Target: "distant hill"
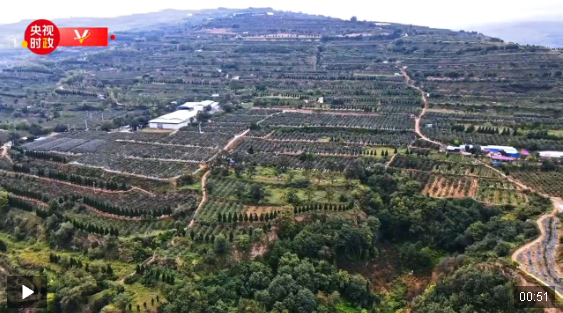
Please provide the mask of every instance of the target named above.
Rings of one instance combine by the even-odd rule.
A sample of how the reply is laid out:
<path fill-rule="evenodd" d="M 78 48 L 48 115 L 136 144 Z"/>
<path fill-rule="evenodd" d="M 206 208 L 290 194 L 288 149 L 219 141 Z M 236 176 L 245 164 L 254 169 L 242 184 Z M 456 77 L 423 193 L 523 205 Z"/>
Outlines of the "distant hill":
<path fill-rule="evenodd" d="M 93 26 L 100 27 L 108 27 L 111 32 L 145 29 L 155 25 L 174 24 L 183 21 L 196 20 L 209 17 L 216 17 L 229 14 L 240 11 L 252 10 L 253 12 L 266 11 L 271 11 L 271 8 L 233 9 L 219 8 L 217 9 L 193 10 L 172 10 L 172 9 L 155 12 L 140 14 L 134 14 L 124 16 L 105 18 L 78 17 L 55 19 L 51 20 L 59 27 L 72 27 L 70 26 L 83 27 Z M 33 20 L 23 20 L 17 23 L 7 24 L 0 24 L 0 38 L 5 38 L 14 36 L 20 40 L 23 36 L 25 29 Z"/>
<path fill-rule="evenodd" d="M 514 22 L 494 24 L 482 25 L 472 27 L 468 30 L 478 31 L 486 35 L 500 38 L 504 40 L 523 44 L 529 44 L 546 46 L 551 47 L 563 47 L 563 21 L 523 21 L 519 22 Z"/>

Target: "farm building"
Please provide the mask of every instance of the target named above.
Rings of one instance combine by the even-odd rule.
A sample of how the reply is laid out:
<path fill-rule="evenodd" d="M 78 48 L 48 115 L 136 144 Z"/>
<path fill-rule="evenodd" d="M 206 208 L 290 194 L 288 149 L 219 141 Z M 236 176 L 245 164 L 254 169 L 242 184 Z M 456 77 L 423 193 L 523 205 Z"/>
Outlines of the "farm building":
<path fill-rule="evenodd" d="M 191 110 L 198 111 L 203 110 L 203 108 L 207 106 L 211 106 L 212 110 L 213 111 L 217 111 L 219 108 L 219 103 L 211 100 L 204 100 L 206 101 L 194 102 L 187 102 L 181 105 L 176 109 L 181 110 Z"/>
<path fill-rule="evenodd" d="M 161 116 L 155 119 L 149 121 L 149 127 L 155 129 L 171 129 L 176 130 L 188 125 L 191 118 L 195 118 L 199 110 L 180 110 Z"/>
<path fill-rule="evenodd" d="M 481 148 L 483 152 L 484 151 L 491 153 L 499 153 L 503 152 L 507 155 L 505 156 L 514 157 L 519 157 L 519 153 L 518 150 L 513 147 L 507 146 L 501 146 L 490 145 L 486 146 L 482 146 Z"/>
<path fill-rule="evenodd" d="M 170 113 L 149 121 L 149 127 L 156 129 L 179 129 L 189 124 L 191 118 L 195 118 L 199 112 L 205 110 L 205 107 L 210 106 L 211 108 L 211 113 L 218 111 L 220 109 L 219 104 L 220 103 L 209 100 L 198 102 L 187 102 L 179 106 L 177 111 Z"/>
<path fill-rule="evenodd" d="M 498 155 L 496 155 L 491 158 L 491 159 L 495 161 L 506 162 L 512 162 L 518 159 L 514 157 L 513 157 Z"/>
<path fill-rule="evenodd" d="M 563 152 L 557 151 L 540 151 L 539 154 L 540 157 L 545 158 L 562 158 L 563 156 Z"/>
<path fill-rule="evenodd" d="M 450 153 L 456 153 L 465 152 L 473 148 L 473 145 L 460 145 L 458 146 L 448 146 L 446 147 L 446 151 Z"/>

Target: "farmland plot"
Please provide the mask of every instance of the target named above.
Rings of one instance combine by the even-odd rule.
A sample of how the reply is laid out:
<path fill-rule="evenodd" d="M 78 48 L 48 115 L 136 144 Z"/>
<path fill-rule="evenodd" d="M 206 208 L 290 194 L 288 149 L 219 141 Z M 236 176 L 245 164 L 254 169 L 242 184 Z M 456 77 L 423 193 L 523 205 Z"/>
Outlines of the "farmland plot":
<path fill-rule="evenodd" d="M 416 139 L 416 135 L 411 132 L 372 132 L 362 131 L 362 132 L 338 129 L 310 129 L 306 130 L 302 129 L 289 128 L 285 129 L 274 130 L 268 139 L 280 141 L 302 141 L 311 142 L 327 140 L 333 142 L 338 142 L 350 144 L 366 145 L 405 146 L 411 143 Z"/>
<path fill-rule="evenodd" d="M 545 193 L 551 196 L 558 197 L 563 197 L 563 173 L 557 172 L 544 172 L 522 171 L 511 171 L 510 175 L 517 179 L 527 186 L 535 189 L 540 192 Z"/>
<path fill-rule="evenodd" d="M 428 182 L 421 193 L 432 197 L 451 198 L 475 197 L 477 186 L 477 179 L 466 178 L 462 178 L 454 176 L 431 176 Z"/>
<path fill-rule="evenodd" d="M 528 197 L 522 192 L 518 186 L 510 182 L 498 180 L 480 179 L 479 182 L 479 187 L 476 195 L 476 199 L 487 203 L 498 204 L 509 204 L 516 205 L 528 202 Z"/>
<path fill-rule="evenodd" d="M 376 164 L 384 164 L 385 159 L 373 158 L 362 158 L 361 160 L 353 157 L 347 157 L 329 156 L 315 155 L 313 159 L 305 159 L 292 155 L 277 155 L 269 153 L 261 153 L 249 154 L 244 151 L 232 153 L 232 158 L 237 162 L 247 162 L 254 164 L 262 165 L 268 167 L 274 167 L 279 166 L 296 169 L 311 169 L 323 171 L 331 170 L 336 164 L 336 171 L 340 171 L 353 166 L 357 165 L 359 166 L 370 167 L 376 166 Z"/>
<path fill-rule="evenodd" d="M 163 179 L 173 178 L 179 176 L 193 173 L 200 168 L 200 163 L 162 161 L 150 159 L 139 159 L 123 157 L 114 155 L 100 154 L 89 154 L 78 157 L 74 163 L 96 168 L 102 168 L 112 172 L 145 176 L 150 178 Z"/>
<path fill-rule="evenodd" d="M 34 198 L 41 201 L 46 202 L 52 199 L 67 198 L 72 197 L 76 199 L 81 199 L 85 197 L 100 203 L 132 212 L 149 213 L 156 211 L 168 211 L 183 205 L 193 210 L 196 206 L 196 195 L 187 193 L 171 193 L 160 195 L 152 196 L 137 190 L 132 190 L 128 192 L 118 193 L 108 193 L 101 190 L 66 184 L 58 181 L 49 181 L 32 177 L 16 175 L 7 175 L 2 177 L 0 185 L 10 192 L 15 194 Z"/>
<path fill-rule="evenodd" d="M 263 124 L 267 126 L 306 127 L 328 127 L 351 128 L 393 130 L 399 131 L 404 130 L 414 130 L 414 121 L 407 115 L 360 116 L 341 115 L 333 114 L 308 114 L 287 112 L 278 115 L 273 119 L 266 120 Z"/>
<path fill-rule="evenodd" d="M 226 226 L 230 225 L 241 225 L 262 224 L 266 222 L 272 221 L 277 217 L 278 211 L 285 209 L 279 206 L 279 210 L 268 210 L 259 211 L 255 210 L 245 210 L 245 206 L 241 203 L 237 202 L 218 200 L 209 200 L 198 213 L 195 218 L 200 225 L 215 225 L 222 224 Z"/>
<path fill-rule="evenodd" d="M 103 162 L 102 158 L 98 156 L 90 162 L 87 162 L 90 166 L 84 166 L 77 164 L 83 156 L 70 163 L 61 163 L 38 159 L 29 158 L 21 163 L 27 167 L 37 170 L 41 169 L 45 171 L 49 171 L 53 170 L 70 175 L 75 175 L 100 179 L 101 180 L 114 182 L 120 185 L 134 186 L 153 191 L 160 190 L 170 186 L 171 182 L 165 178 L 177 176 L 181 173 L 189 174 L 195 170 L 194 164 L 188 163 L 165 163 L 166 167 L 159 167 L 158 164 L 153 164 L 154 168 L 150 168 L 152 162 L 161 163 L 158 161 L 151 161 L 143 162 L 133 159 L 124 159 L 121 164 L 112 167 Z M 186 166 L 178 169 L 171 170 L 175 165 Z M 142 178 L 141 175 L 148 176 L 153 176 L 154 179 Z M 102 162 L 99 167 L 93 167 L 96 162 Z M 115 172 L 122 172 L 127 174 L 120 174 Z M 113 168 L 113 172 L 107 171 Z"/>
<path fill-rule="evenodd" d="M 308 154 L 333 155 L 338 155 L 357 156 L 362 154 L 363 150 L 362 146 L 345 145 L 341 144 L 316 142 L 312 143 L 298 142 L 292 142 L 274 141 L 255 139 L 246 139 L 241 141 L 240 141 L 235 150 L 236 152 L 261 153 L 286 154 L 299 154 L 303 153 Z"/>

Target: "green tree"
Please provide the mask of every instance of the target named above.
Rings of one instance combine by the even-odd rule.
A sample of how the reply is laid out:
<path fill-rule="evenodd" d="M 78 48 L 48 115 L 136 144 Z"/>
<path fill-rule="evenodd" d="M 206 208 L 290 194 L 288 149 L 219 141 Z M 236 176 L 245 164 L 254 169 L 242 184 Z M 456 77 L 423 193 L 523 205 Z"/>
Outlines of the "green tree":
<path fill-rule="evenodd" d="M 229 248 L 230 246 L 226 238 L 223 234 L 219 234 L 219 235 L 215 237 L 214 244 L 214 250 L 216 254 L 220 255 L 224 255 L 228 253 L 229 252 Z"/>
<path fill-rule="evenodd" d="M 8 136 L 11 143 L 14 145 L 20 140 L 21 136 L 19 133 L 15 132 L 9 132 Z"/>
<path fill-rule="evenodd" d="M 251 178 L 257 174 L 257 170 L 256 165 L 252 164 L 251 164 L 247 166 L 246 171 L 248 178 L 253 179 Z"/>
<path fill-rule="evenodd" d="M 130 307 L 131 298 L 127 292 L 123 292 L 119 294 L 113 299 L 113 301 L 114 305 L 119 309 L 123 311 L 125 311 L 128 306 Z"/>
<path fill-rule="evenodd" d="M 307 198 L 308 202 L 311 202 L 314 195 L 314 191 L 313 188 L 310 187 L 305 190 L 305 194 Z"/>
<path fill-rule="evenodd" d="M 335 195 L 335 190 L 331 188 L 332 189 L 327 189 L 326 192 L 326 196 L 325 196 L 328 202 L 331 203 L 334 201 Z"/>
<path fill-rule="evenodd" d="M 297 204 L 301 202 L 301 201 L 297 193 L 297 190 L 293 188 L 289 188 L 284 194 L 283 198 L 289 203 L 293 204 Z"/>
<path fill-rule="evenodd" d="M 249 252 L 251 250 L 252 244 L 250 237 L 249 235 L 243 234 L 244 235 L 239 235 L 237 236 L 235 241 L 238 249 L 245 252 Z"/>
<path fill-rule="evenodd" d="M 8 202 L 9 204 L 8 197 L 8 193 L 4 190 L 0 188 L 0 211 L 3 209 L 8 207 Z"/>
<path fill-rule="evenodd" d="M 323 172 L 319 170 L 315 172 L 315 177 L 317 180 L 317 184 L 320 184 L 321 180 L 325 177 L 324 176 Z"/>
<path fill-rule="evenodd" d="M 265 313 L 267 312 L 262 306 L 259 302 L 255 301 L 256 300 L 242 298 L 239 302 L 238 307 L 236 312 L 241 313 Z"/>
<path fill-rule="evenodd" d="M 297 228 L 293 211 L 291 210 L 284 210 L 280 212 L 277 220 L 277 224 L 279 232 L 278 233 L 281 238 L 292 238 L 296 234 Z"/>
<path fill-rule="evenodd" d="M 249 194 L 251 199 L 256 203 L 258 203 L 262 201 L 266 195 L 266 191 L 265 187 L 261 184 L 252 184 L 250 188 Z"/>
<path fill-rule="evenodd" d="M 237 181 L 234 187 L 234 193 L 237 198 L 237 199 L 241 200 L 241 201 L 245 199 L 247 192 L 247 185 L 244 183 L 239 181 L 238 183 Z"/>
<path fill-rule="evenodd" d="M 68 131 L 68 127 L 67 126 L 62 124 L 59 124 L 55 126 L 54 131 L 58 133 L 62 133 Z"/>
<path fill-rule="evenodd" d="M 532 312 L 515 302 L 514 295 L 518 283 L 511 278 L 499 264 L 470 264 L 455 271 L 453 274 L 445 275 L 438 279 L 435 287 L 431 289 L 417 300 L 414 305 L 414 311 L 424 313 L 477 312 L 519 313 Z"/>
<path fill-rule="evenodd" d="M 100 126 L 100 130 L 103 131 L 109 132 L 110 131 L 115 127 L 113 123 L 110 121 L 104 121 Z"/>

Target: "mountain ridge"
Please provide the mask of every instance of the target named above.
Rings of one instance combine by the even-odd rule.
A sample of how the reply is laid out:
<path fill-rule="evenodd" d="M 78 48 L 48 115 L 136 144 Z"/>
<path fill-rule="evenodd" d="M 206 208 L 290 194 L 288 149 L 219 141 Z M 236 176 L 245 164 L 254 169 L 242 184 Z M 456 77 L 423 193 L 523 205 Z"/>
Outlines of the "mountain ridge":
<path fill-rule="evenodd" d="M 559 48 L 563 47 L 563 21 L 536 21 L 525 21 L 507 22 L 491 24 L 479 25 L 470 27 L 471 30 L 479 31 L 486 35 L 500 38 L 504 40 L 521 44 L 525 44 L 546 46 L 552 48 Z"/>

